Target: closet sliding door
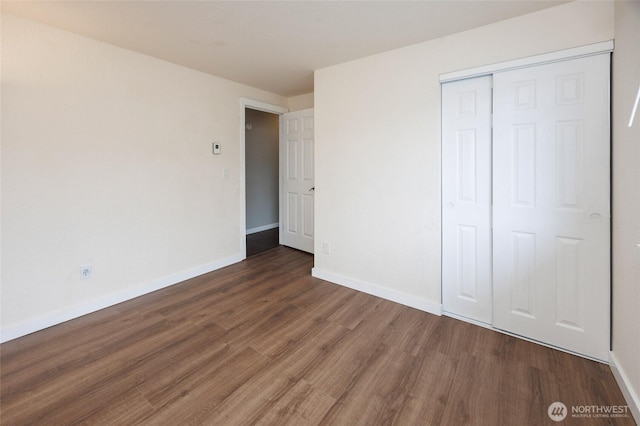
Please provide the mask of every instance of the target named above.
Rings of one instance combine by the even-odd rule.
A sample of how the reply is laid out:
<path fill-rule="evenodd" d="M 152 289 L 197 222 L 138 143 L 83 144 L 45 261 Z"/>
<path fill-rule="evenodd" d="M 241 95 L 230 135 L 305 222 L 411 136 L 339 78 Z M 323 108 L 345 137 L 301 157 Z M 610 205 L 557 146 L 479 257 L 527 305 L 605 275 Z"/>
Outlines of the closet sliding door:
<path fill-rule="evenodd" d="M 606 361 L 609 347 L 610 236 L 609 54 L 605 54 L 494 74 L 493 203 L 493 251 L 494 327 Z"/>
<path fill-rule="evenodd" d="M 447 313 L 464 317 L 474 321 L 490 324 L 492 315 L 491 230 L 491 75 L 443 84 L 442 89 L 442 131 L 443 135 L 442 154 L 442 272 L 443 308 Z"/>
<path fill-rule="evenodd" d="M 495 73 L 489 76 L 443 83 L 442 160 L 442 242 L 443 309 L 448 314 L 486 323 L 508 332 L 594 358 L 606 360 L 609 348 L 610 250 L 609 53 Z"/>

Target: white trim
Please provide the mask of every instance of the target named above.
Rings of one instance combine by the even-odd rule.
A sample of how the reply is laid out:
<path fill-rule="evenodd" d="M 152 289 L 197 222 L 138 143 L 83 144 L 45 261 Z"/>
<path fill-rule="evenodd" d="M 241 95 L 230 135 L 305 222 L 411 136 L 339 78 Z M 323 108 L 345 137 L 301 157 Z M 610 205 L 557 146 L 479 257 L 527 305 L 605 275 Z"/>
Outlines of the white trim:
<path fill-rule="evenodd" d="M 625 371 L 621 368 L 617 358 L 614 352 L 610 352 L 609 355 L 610 367 L 615 379 L 636 422 L 636 423 L 640 424 L 640 396 L 636 390 L 634 390 L 630 380 Z"/>
<path fill-rule="evenodd" d="M 420 298 L 410 295 L 392 290 L 351 278 L 313 267 L 312 270 L 312 276 L 318 278 L 362 292 L 401 304 L 407 306 L 429 313 L 440 316 L 442 313 L 442 305 L 429 300 Z"/>
<path fill-rule="evenodd" d="M 570 59 L 589 56 L 604 53 L 611 53 L 614 49 L 614 40 L 607 41 L 558 51 L 518 59 L 501 62 L 483 66 L 440 74 L 440 81 L 442 83 L 484 75 L 536 65 L 540 65 Z"/>
<path fill-rule="evenodd" d="M 240 98 L 240 162 L 239 181 L 240 203 L 240 244 L 242 259 L 246 259 L 246 236 L 247 232 L 246 227 L 246 175 L 245 152 L 246 147 L 245 134 L 245 109 L 248 108 L 265 112 L 281 115 L 288 112 L 288 108 L 283 107 L 247 98 Z"/>
<path fill-rule="evenodd" d="M 170 275 L 131 288 L 78 305 L 66 311 L 52 313 L 41 317 L 5 327 L 0 332 L 0 344 L 44 329 L 100 310 L 173 285 L 178 284 L 184 281 L 216 270 L 244 260 L 242 256 L 238 254 L 223 259 Z"/>
<path fill-rule="evenodd" d="M 290 111 L 288 108 L 275 105 L 247 98 L 241 98 L 241 103 L 243 107 L 243 113 L 245 107 L 252 109 L 270 113 L 283 114 Z M 244 126 L 242 126 L 242 127 L 244 131 Z"/>
<path fill-rule="evenodd" d="M 248 229 L 246 231 L 246 235 L 248 235 L 268 230 L 276 228 L 277 228 L 281 225 L 278 223 L 273 223 L 271 224 L 265 225 Z"/>

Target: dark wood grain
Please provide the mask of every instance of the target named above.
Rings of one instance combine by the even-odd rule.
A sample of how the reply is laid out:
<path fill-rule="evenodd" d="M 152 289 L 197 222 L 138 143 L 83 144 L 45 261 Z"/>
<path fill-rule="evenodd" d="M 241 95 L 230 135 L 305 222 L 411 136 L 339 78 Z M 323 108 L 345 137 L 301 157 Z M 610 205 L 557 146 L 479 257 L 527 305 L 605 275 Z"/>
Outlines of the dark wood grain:
<path fill-rule="evenodd" d="M 256 255 L 243 262 L 127 302 L 0 345 L 0 421 L 2 425 L 132 424 L 279 425 L 441 425 L 553 425 L 546 412 L 550 402 L 561 401 L 568 405 L 626 405 L 608 366 L 446 317 L 436 316 L 310 277 L 313 256 L 281 246 Z M 632 417 L 612 419 L 568 419 L 561 424 L 634 424 Z"/>
<path fill-rule="evenodd" d="M 279 227 L 267 230 L 246 235 L 246 253 L 247 257 L 275 248 L 279 245 Z"/>

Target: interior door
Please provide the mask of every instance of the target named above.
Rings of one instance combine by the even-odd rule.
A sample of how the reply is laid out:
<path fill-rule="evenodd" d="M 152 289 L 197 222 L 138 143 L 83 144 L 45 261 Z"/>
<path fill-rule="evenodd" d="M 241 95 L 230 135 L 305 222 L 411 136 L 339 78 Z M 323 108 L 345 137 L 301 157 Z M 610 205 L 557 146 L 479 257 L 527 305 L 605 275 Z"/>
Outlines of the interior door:
<path fill-rule="evenodd" d="M 282 183 L 281 188 L 280 215 L 282 219 L 280 233 L 280 244 L 311 253 L 313 253 L 314 239 L 314 124 L 313 108 L 281 115 L 280 163 L 282 168 L 281 175 Z"/>
<path fill-rule="evenodd" d="M 442 87 L 442 269 L 443 309 L 448 313 L 490 324 L 492 319 L 491 224 L 491 75 L 446 83 Z"/>
<path fill-rule="evenodd" d="M 609 339 L 610 222 L 609 55 L 605 54 L 494 74 L 493 209 L 493 239 L 494 327 L 599 359 L 607 360 Z"/>

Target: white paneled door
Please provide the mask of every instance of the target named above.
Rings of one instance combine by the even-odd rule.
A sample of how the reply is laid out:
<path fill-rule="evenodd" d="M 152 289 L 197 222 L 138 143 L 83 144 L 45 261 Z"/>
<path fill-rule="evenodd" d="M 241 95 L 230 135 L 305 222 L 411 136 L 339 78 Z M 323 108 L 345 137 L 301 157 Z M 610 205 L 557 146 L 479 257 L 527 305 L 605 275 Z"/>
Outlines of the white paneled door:
<path fill-rule="evenodd" d="M 601 360 L 607 360 L 609 347 L 610 273 L 610 203 L 609 54 L 604 54 L 495 73 L 489 76 L 443 84 L 443 143 L 442 150 L 443 220 L 443 308 L 446 312 L 486 323 L 508 332 Z M 487 132 L 486 125 L 492 114 L 493 131 Z"/>
<path fill-rule="evenodd" d="M 492 320 L 491 221 L 491 75 L 445 84 L 442 88 L 442 132 L 443 136 L 442 155 L 442 209 L 442 251 L 443 308 L 446 312 L 489 324 Z"/>
<path fill-rule="evenodd" d="M 281 176 L 282 182 L 281 188 L 280 215 L 282 219 L 280 233 L 280 243 L 313 254 L 314 236 L 314 123 L 313 108 L 281 115 L 280 163 L 282 168 Z"/>
<path fill-rule="evenodd" d="M 609 123 L 609 55 L 605 54 L 494 74 L 493 213 L 494 327 L 603 360 L 608 356 L 610 277 L 610 162 Z"/>

